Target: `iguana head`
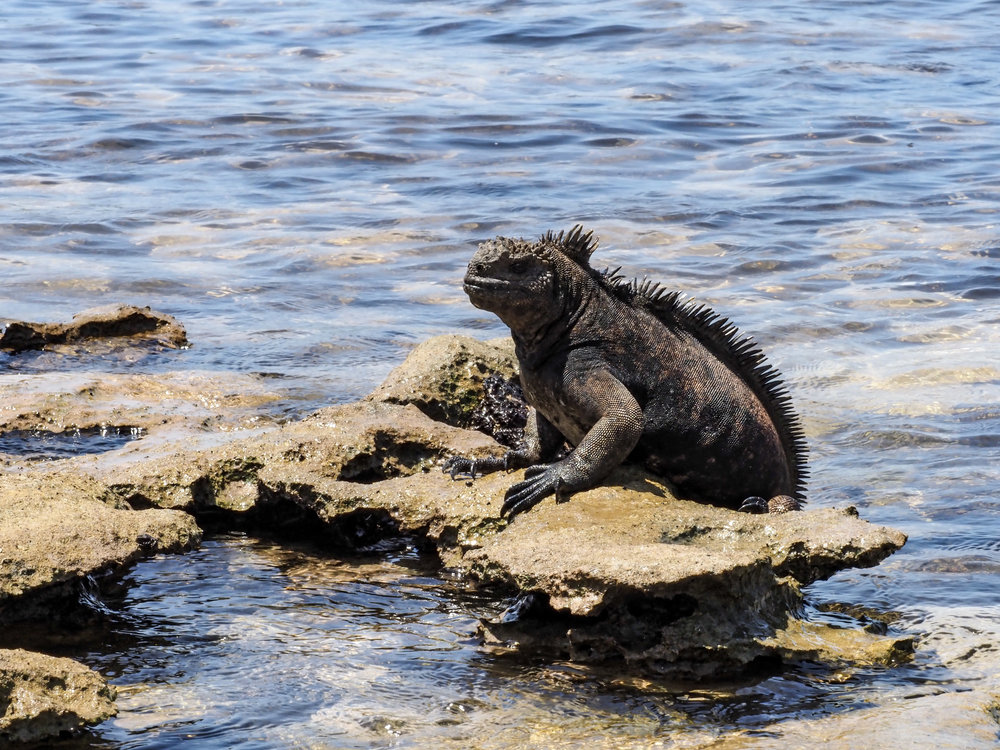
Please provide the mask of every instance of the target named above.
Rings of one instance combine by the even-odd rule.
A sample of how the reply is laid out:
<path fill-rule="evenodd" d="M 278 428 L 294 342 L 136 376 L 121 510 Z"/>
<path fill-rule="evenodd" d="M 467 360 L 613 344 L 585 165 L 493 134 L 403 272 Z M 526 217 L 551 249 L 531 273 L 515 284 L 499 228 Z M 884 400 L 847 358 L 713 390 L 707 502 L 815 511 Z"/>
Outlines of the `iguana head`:
<path fill-rule="evenodd" d="M 524 240 L 499 237 L 493 240 L 480 244 L 469 264 L 463 287 L 474 306 L 494 313 L 513 329 L 517 330 L 537 319 L 547 317 L 546 308 L 553 304 L 556 296 L 556 272 L 551 254 L 546 252 L 536 243 L 530 243 Z"/>
<path fill-rule="evenodd" d="M 500 237 L 481 244 L 471 259 L 464 281 L 464 289 L 474 306 L 494 313 L 517 334 L 528 335 L 535 329 L 567 315 L 570 308 L 578 304 L 581 279 L 589 277 L 588 258 L 596 244 L 579 226 L 567 233 L 548 233 L 536 242 Z"/>

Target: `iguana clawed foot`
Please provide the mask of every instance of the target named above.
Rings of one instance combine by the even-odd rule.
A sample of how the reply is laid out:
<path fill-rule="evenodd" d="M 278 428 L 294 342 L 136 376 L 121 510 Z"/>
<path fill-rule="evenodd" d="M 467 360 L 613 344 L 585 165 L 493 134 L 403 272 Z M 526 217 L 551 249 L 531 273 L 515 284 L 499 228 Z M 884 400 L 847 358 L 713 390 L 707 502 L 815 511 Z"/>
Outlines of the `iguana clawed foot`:
<path fill-rule="evenodd" d="M 768 512 L 768 503 L 763 497 L 757 496 L 746 497 L 739 509 L 740 512 L 745 512 L 755 514 L 763 514 Z"/>
<path fill-rule="evenodd" d="M 550 495 L 555 495 L 557 502 L 566 502 L 574 490 L 570 487 L 580 483 L 571 483 L 569 476 L 572 468 L 563 462 L 557 462 L 552 464 L 532 466 L 526 470 L 524 480 L 511 486 L 505 494 L 505 501 L 501 509 L 501 517 L 512 518 L 518 514 L 528 510 Z M 500 469 L 511 469 L 510 453 L 502 457 L 490 457 L 477 459 L 455 456 L 448 458 L 442 465 L 442 471 L 454 479 L 465 478 L 474 479 L 478 476 Z"/>
<path fill-rule="evenodd" d="M 476 473 L 477 463 L 476 459 L 472 459 L 459 456 L 454 456 L 447 459 L 442 466 L 442 471 L 448 474 L 452 480 L 462 477 L 467 477 L 470 479 L 475 479 L 477 475 Z"/>
<path fill-rule="evenodd" d="M 738 510 L 742 512 L 746 512 L 756 514 L 762 514 L 766 513 L 777 514 L 801 509 L 801 505 L 798 500 L 788 495 L 778 495 L 768 500 L 758 496 L 754 496 L 746 498 Z"/>
<path fill-rule="evenodd" d="M 511 486 L 505 494 L 505 501 L 501 509 L 501 517 L 505 516 L 511 519 L 519 513 L 529 510 L 549 495 L 556 495 L 556 502 L 566 502 L 571 494 L 568 483 L 564 475 L 566 468 L 561 461 L 555 464 L 534 466 L 526 470 L 525 479 Z"/>

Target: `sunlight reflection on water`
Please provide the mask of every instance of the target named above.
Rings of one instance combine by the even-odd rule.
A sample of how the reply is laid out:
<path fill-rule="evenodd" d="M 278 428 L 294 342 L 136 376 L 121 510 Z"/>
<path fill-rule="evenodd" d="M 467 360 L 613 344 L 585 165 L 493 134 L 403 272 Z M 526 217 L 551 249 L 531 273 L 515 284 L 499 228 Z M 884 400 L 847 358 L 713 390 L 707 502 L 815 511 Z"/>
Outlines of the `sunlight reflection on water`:
<path fill-rule="evenodd" d="M 599 679 L 524 666 L 502 674 L 463 640 L 472 612 L 430 584 L 399 583 L 410 574 L 396 569 L 377 585 L 340 584 L 321 575 L 309 600 L 297 601 L 294 580 L 253 544 L 208 544 L 200 556 L 139 566 L 131 607 L 156 613 L 139 649 L 93 657 L 122 674 L 123 713 L 107 731 L 108 747 L 169 745 L 190 730 L 210 747 L 253 742 L 309 746 L 312 731 L 334 746 L 450 740 L 492 746 L 573 739 L 646 742 L 691 722 L 709 734 L 848 705 L 896 700 L 922 679 L 948 690 L 979 683 L 997 615 L 1000 455 L 998 212 L 1000 137 L 996 116 L 999 6 L 992 2 L 800 3 L 443 3 L 198 2 L 60 2 L 8 3 L 0 33 L 0 106 L 7 120 L 0 143 L 0 318 L 59 322 L 100 303 L 133 302 L 171 313 L 186 325 L 193 347 L 115 366 L 128 370 L 278 372 L 292 413 L 363 396 L 419 341 L 438 333 L 502 334 L 500 322 L 468 305 L 459 281 L 476 242 L 498 233 L 530 236 L 583 221 L 602 238 L 594 261 L 691 292 L 755 335 L 785 375 L 812 444 L 812 505 L 857 504 L 866 518 L 905 529 L 911 542 L 884 565 L 813 585 L 810 600 L 859 602 L 902 613 L 898 627 L 915 631 L 933 645 L 900 671 L 861 675 L 837 687 L 805 672 L 704 702 L 655 691 L 620 692 Z M 240 591 L 171 605 L 169 580 L 181 595 L 194 575 L 231 576 L 239 568 Z M 0 376 L 110 365 L 44 356 L 16 359 L 0 353 Z M 188 648 L 174 642 L 192 610 L 205 618 Z M 399 626 L 397 605 L 428 626 Z M 520 726 L 500 728 L 498 712 L 515 710 Z M 326 586 L 350 598 L 323 600 Z M 373 622 L 354 620 L 369 605 Z"/>

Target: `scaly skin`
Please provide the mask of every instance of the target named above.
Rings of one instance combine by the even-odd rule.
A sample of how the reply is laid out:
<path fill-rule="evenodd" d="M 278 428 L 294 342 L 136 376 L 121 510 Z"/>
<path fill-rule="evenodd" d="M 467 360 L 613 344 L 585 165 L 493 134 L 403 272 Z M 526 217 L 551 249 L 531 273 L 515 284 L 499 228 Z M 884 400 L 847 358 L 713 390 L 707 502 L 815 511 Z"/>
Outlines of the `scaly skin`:
<path fill-rule="evenodd" d="M 577 226 L 569 234 L 547 234 L 537 242 L 500 238 L 481 244 L 470 262 L 463 287 L 475 306 L 496 313 L 510 329 L 515 342 L 522 387 L 531 409 L 522 447 L 495 458 L 475 459 L 452 457 L 443 468 L 454 476 L 528 467 L 524 480 L 509 488 L 500 514 L 514 517 L 552 494 L 559 501 L 597 484 L 626 459 L 635 460 L 670 482 L 679 496 L 753 512 L 779 512 L 800 507 L 805 479 L 803 434 L 777 376 L 751 339 L 740 336 L 734 326 L 705 307 L 696 306 L 647 282 L 626 281 L 614 273 L 593 271 L 588 261 L 597 243 Z M 556 461 L 565 440 L 574 450 Z"/>

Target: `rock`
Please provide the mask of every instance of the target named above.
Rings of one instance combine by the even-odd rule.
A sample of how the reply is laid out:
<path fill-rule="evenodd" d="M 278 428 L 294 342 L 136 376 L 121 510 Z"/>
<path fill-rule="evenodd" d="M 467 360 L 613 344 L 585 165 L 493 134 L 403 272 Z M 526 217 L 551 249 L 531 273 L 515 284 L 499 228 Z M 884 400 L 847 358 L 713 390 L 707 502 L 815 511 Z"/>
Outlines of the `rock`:
<path fill-rule="evenodd" d="M 907 657 L 913 642 L 862 633 L 852 639 L 802 623 L 795 616 L 802 602 L 799 587 L 847 568 L 874 565 L 905 543 L 904 534 L 860 520 L 854 510 L 821 509 L 778 515 L 753 515 L 676 499 L 657 478 L 634 467 L 622 467 L 598 488 L 578 494 L 562 505 L 549 500 L 511 524 L 498 516 L 504 492 L 521 474 L 501 472 L 471 481 L 454 481 L 439 470 L 440 460 L 453 453 L 481 455 L 503 449 L 486 435 L 437 422 L 416 406 L 445 415 L 449 409 L 427 406 L 455 402 L 473 405 L 480 380 L 504 354 L 458 337 L 434 340 L 418 350 L 365 402 L 325 409 L 307 419 L 206 451 L 187 451 L 150 463 L 122 466 L 102 476 L 120 498 L 137 507 L 151 504 L 188 507 L 201 517 L 227 518 L 293 534 L 311 533 L 342 547 L 365 548 L 403 539 L 434 549 L 446 566 L 463 573 L 464 579 L 514 597 L 520 603 L 501 617 L 482 623 L 486 641 L 520 650 L 534 649 L 579 662 L 616 661 L 679 677 L 700 678 L 739 673 L 761 663 L 814 659 L 887 662 Z M 413 396 L 414 405 L 397 405 L 405 397 Z M 450 352 L 447 368 L 436 359 Z"/>
<path fill-rule="evenodd" d="M 183 423 L 199 431 L 216 428 L 224 431 L 256 427 L 267 415 L 266 408 L 277 404 L 281 397 L 266 379 L 252 374 L 200 372 L 196 371 L 149 374 L 124 374 L 74 370 L 69 372 L 33 373 L 3 373 L 0 377 L 0 431 L 23 430 L 47 430 L 55 432 L 99 426 L 122 425 L 133 426 L 149 432 Z"/>
<path fill-rule="evenodd" d="M 482 395 L 482 386 L 485 379 L 495 372 L 507 378 L 518 372 L 512 344 L 507 338 L 501 343 L 484 342 L 470 337 L 445 335 L 430 339 L 418 345 L 401 365 L 392 371 L 383 383 L 367 397 L 370 401 L 400 404 L 414 404 L 430 418 L 455 426 L 465 427 Z"/>
<path fill-rule="evenodd" d="M 68 659 L 49 656 L 18 649 L 12 650 L 0 649 L 0 742 L 35 742 L 56 737 L 62 733 L 74 731 L 84 726 L 101 722 L 117 713 L 114 703 L 115 691 L 100 675 L 83 665 Z"/>
<path fill-rule="evenodd" d="M 906 748 L 916 750 L 938 750 L 942 748 L 961 748 L 965 750 L 991 750 L 997 747 L 998 728 L 995 697 L 978 691 L 936 692 L 947 688 L 935 687 L 933 693 L 912 695 L 886 706 L 836 711 L 820 718 L 785 719 L 772 725 L 722 738 L 708 736 L 703 743 L 692 743 L 686 747 L 716 750 L 784 750 L 788 748 L 822 747 L 828 750 L 855 750 L 861 748 Z"/>
<path fill-rule="evenodd" d="M 430 472 L 444 488 L 452 485 L 437 467 L 441 459 L 456 450 L 482 455 L 497 449 L 496 443 L 481 433 L 458 429 L 426 417 L 414 406 L 372 402 L 362 402 L 323 409 L 306 419 L 213 447 L 211 451 L 195 450 L 177 452 L 149 461 L 110 462 L 108 469 L 94 473 L 123 501 L 134 507 L 159 507 L 182 508 L 202 517 L 228 515 L 230 524 L 265 514 L 270 523 L 281 523 L 280 513 L 287 514 L 286 523 L 305 512 L 314 517 L 315 508 L 284 503 L 280 509 L 272 507 L 281 501 L 263 480 L 264 476 L 274 476 L 298 485 L 309 479 L 321 484 L 335 481 L 346 488 L 378 486 L 395 478 Z"/>
<path fill-rule="evenodd" d="M 139 337 L 169 348 L 181 348 L 188 344 L 184 329 L 173 317 L 153 311 L 148 307 L 121 305 L 95 308 L 77 314 L 69 324 L 9 321 L 0 332 L 0 350 L 16 353 L 44 348 L 52 345 L 69 344 L 94 339 L 102 339 L 122 337 Z"/>
<path fill-rule="evenodd" d="M 403 474 L 365 483 L 343 481 L 323 467 L 339 463 L 306 459 L 296 465 L 268 460 L 256 477 L 263 501 L 277 508 L 290 505 L 310 513 L 340 545 L 369 546 L 387 538 L 406 538 L 432 545 L 444 563 L 474 582 L 514 596 L 535 598 L 529 613 L 482 623 L 486 641 L 582 662 L 623 661 L 648 671 L 695 679 L 739 673 L 762 661 L 834 660 L 832 631 L 827 652 L 795 631 L 795 613 L 801 605 L 800 586 L 844 568 L 873 565 L 906 542 L 902 533 L 863 522 L 853 512 L 823 509 L 776 517 L 750 515 L 676 499 L 651 476 L 632 466 L 618 471 L 602 486 L 575 496 L 565 505 L 548 501 L 511 524 L 498 517 L 504 490 L 518 477 L 500 473 L 468 481 L 454 481 L 437 471 Z M 912 650 L 912 641 L 859 634 L 858 638 L 838 641 L 849 648 L 838 657 L 853 662 L 889 662 Z"/>
<path fill-rule="evenodd" d="M 75 453 L 88 455 L 75 461 L 78 466 L 96 471 L 103 455 L 119 447 L 110 460 L 135 462 L 163 454 L 171 444 L 208 447 L 227 441 L 230 433 L 246 434 L 275 425 L 282 415 L 283 401 L 270 379 L 250 374 L 193 372 L 139 373 L 122 374 L 75 370 L 68 372 L 23 373 L 13 372 L 0 373 L 0 464 L 14 465 L 27 460 Z"/>
<path fill-rule="evenodd" d="M 117 507 L 105 486 L 91 479 L 67 473 L 34 472 L 29 474 L 0 474 L 0 622 L 36 617 L 58 602 L 76 596 L 76 589 L 86 577 L 107 573 L 119 573 L 136 560 L 160 552 L 186 550 L 199 542 L 201 533 L 193 519 L 186 514 L 167 510 L 133 511 L 125 506 Z"/>
<path fill-rule="evenodd" d="M 763 640 L 762 645 L 786 661 L 799 661 L 806 660 L 828 664 L 844 662 L 854 665 L 877 665 L 892 666 L 909 661 L 914 654 L 915 642 L 913 637 L 883 637 L 862 629 L 850 629 L 790 618 L 788 622 L 771 637 Z"/>
<path fill-rule="evenodd" d="M 798 659 L 890 663 L 907 658 L 913 642 L 858 633 L 848 637 L 800 620 L 801 586 L 846 568 L 875 565 L 906 542 L 902 533 L 862 521 L 853 510 L 818 509 L 779 515 L 752 515 L 676 499 L 659 479 L 635 467 L 623 466 L 600 486 L 559 505 L 550 499 L 511 523 L 498 517 L 504 492 L 521 474 L 504 472 L 456 482 L 439 470 L 447 455 L 500 453 L 503 447 L 483 434 L 458 427 L 478 401 L 482 382 L 493 370 L 513 367 L 510 349 L 453 336 L 422 344 L 366 401 L 324 409 L 306 419 L 249 433 L 214 434 L 210 446 L 161 444 L 159 453 L 119 449 L 104 457 L 52 462 L 60 483 L 71 469 L 81 485 L 59 496 L 59 482 L 34 476 L 4 479 L 0 487 L 35 481 L 34 494 L 57 506 L 76 496 L 104 508 L 95 518 L 114 511 L 133 521 L 161 511 L 111 508 L 184 508 L 208 524 L 255 527 L 296 536 L 316 536 L 342 548 L 364 549 L 405 542 L 429 548 L 464 581 L 509 596 L 515 605 L 482 623 L 484 641 L 504 649 L 535 650 L 580 662 L 623 661 L 645 670 L 683 678 L 720 677 Z M 139 554 L 136 538 L 128 535 L 116 560 Z M 30 579 L 25 566 L 45 567 L 43 562 L 19 563 L 17 581 Z M 80 539 L 100 539 L 106 528 L 80 530 Z M 78 562 L 67 577 L 98 565 Z"/>
<path fill-rule="evenodd" d="M 133 561 L 161 552 L 188 550 L 200 540 L 201 532 L 190 515 L 168 510 L 135 511 L 117 502 L 106 486 L 77 472 L 52 470 L 53 464 L 40 469 L 0 475 L 0 624 L 21 620 L 48 621 L 77 609 L 80 596 L 93 577 L 121 574 Z M 97 673 L 75 662 L 19 650 L 0 650 L 0 745 L 4 740 L 37 741 L 101 721 L 115 714 L 114 691 Z"/>

